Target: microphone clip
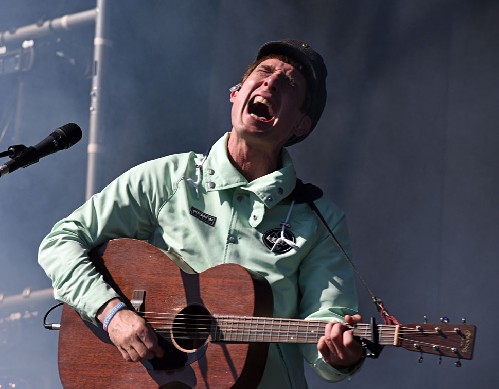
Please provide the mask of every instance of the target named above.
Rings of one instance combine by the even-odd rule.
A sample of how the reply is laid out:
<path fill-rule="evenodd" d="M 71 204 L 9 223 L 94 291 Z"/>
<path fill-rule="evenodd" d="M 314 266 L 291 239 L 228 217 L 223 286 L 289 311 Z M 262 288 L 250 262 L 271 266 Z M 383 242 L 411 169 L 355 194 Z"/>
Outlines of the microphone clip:
<path fill-rule="evenodd" d="M 12 159 L 14 159 L 22 155 L 27 148 L 25 145 L 13 145 L 8 147 L 7 151 L 1 152 L 0 153 L 0 157 L 9 157 Z"/>

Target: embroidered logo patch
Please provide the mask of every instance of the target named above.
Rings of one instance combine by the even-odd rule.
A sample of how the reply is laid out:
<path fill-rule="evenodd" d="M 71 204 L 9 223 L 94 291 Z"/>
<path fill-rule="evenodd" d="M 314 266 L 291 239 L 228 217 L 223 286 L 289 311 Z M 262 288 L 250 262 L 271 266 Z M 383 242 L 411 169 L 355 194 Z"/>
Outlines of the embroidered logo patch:
<path fill-rule="evenodd" d="M 266 247 L 272 251 L 278 254 L 282 254 L 287 252 L 291 249 L 295 242 L 295 236 L 290 230 L 284 229 L 283 233 L 280 228 L 275 228 L 265 232 L 262 237 L 262 240 Z M 290 241 L 291 245 L 288 243 Z"/>
<path fill-rule="evenodd" d="M 216 223 L 217 217 L 207 214 L 196 208 L 192 207 L 190 209 L 190 214 L 206 224 L 213 227 Z"/>

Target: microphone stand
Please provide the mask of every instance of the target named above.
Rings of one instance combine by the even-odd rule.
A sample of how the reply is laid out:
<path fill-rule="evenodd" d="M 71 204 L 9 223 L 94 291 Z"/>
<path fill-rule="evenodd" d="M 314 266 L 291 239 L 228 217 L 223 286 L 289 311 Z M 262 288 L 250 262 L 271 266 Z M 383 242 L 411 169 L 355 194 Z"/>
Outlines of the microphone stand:
<path fill-rule="evenodd" d="M 24 145 L 13 145 L 8 148 L 7 151 L 1 152 L 0 153 L 0 157 L 5 157 L 7 156 L 14 160 L 22 156 L 29 148 Z M 9 168 L 5 165 L 1 165 L 0 168 L 0 177 L 1 177 L 9 173 Z M 35 161 L 31 163 L 34 163 L 38 161 Z"/>

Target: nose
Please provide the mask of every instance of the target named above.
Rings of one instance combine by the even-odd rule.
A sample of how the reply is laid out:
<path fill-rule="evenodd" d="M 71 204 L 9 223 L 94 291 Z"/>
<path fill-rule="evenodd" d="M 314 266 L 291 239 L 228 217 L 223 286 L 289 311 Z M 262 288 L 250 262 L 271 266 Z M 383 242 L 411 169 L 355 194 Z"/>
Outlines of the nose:
<path fill-rule="evenodd" d="M 275 91 L 277 90 L 278 82 L 279 84 L 280 74 L 278 73 L 273 73 L 267 77 L 264 81 L 264 86 L 268 87 L 271 91 Z"/>

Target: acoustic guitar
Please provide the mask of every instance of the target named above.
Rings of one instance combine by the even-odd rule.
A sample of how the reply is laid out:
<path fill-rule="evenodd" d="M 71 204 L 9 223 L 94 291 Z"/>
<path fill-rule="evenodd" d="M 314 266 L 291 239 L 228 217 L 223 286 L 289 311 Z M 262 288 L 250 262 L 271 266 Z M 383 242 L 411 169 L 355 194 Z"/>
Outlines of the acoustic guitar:
<path fill-rule="evenodd" d="M 164 358 L 134 363 L 124 361 L 116 347 L 112 344 L 107 333 L 91 324 L 82 320 L 76 312 L 67 306 L 63 308 L 59 340 L 59 374 L 64 388 L 209 388 L 255 388 L 260 380 L 265 366 L 269 342 L 316 343 L 324 332 L 325 322 L 294 319 L 272 318 L 273 305 L 271 287 L 263 277 L 236 264 L 223 264 L 199 273 L 188 273 L 182 270 L 161 250 L 145 242 L 129 239 L 116 239 L 92 253 L 92 260 L 104 277 L 123 297 L 152 327 L 166 351 Z M 476 328 L 472 325 L 430 324 L 383 325 L 358 324 L 352 327 L 355 336 L 372 341 L 374 337 L 380 345 L 398 346 L 412 351 L 462 359 L 471 359 Z"/>

